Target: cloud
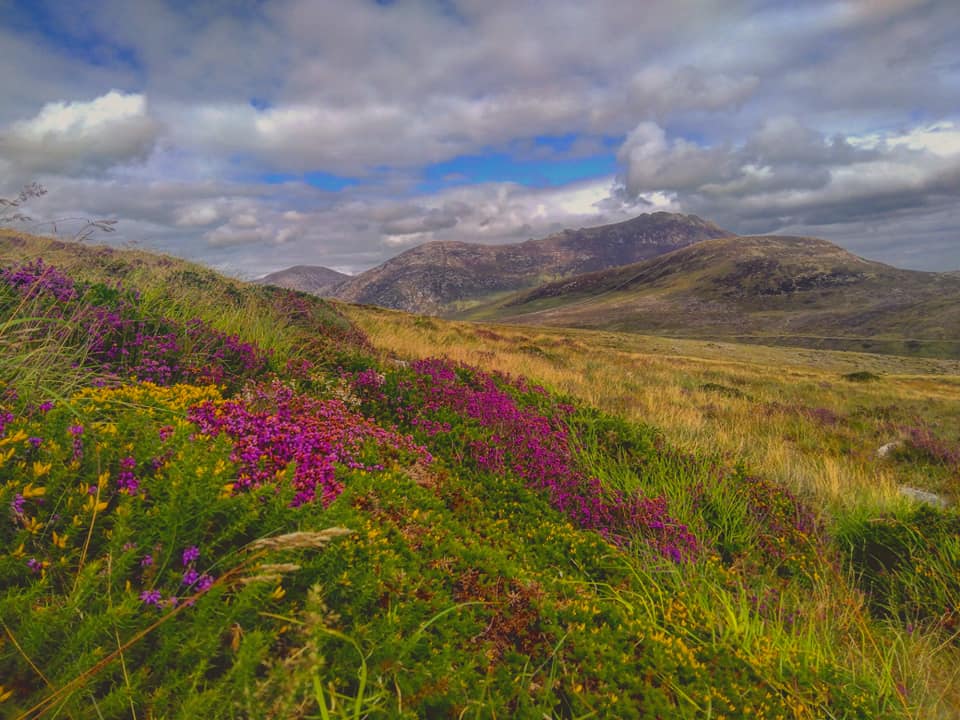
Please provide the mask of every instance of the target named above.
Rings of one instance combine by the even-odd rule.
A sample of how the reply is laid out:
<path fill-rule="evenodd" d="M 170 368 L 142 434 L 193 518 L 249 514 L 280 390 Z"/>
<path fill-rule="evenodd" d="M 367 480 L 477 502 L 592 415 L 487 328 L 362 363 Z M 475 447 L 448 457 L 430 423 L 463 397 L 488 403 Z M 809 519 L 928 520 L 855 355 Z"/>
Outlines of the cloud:
<path fill-rule="evenodd" d="M 111 91 L 89 102 L 53 102 L 46 104 L 34 118 L 13 123 L 0 133 L 0 156 L 8 160 L 19 170 L 26 173 L 54 173 L 77 175 L 101 172 L 113 166 L 143 160 L 149 155 L 160 133 L 160 124 L 149 115 L 145 95 Z"/>
<path fill-rule="evenodd" d="M 219 220 L 221 216 L 214 204 L 208 203 L 197 203 L 178 208 L 174 211 L 174 224 L 180 227 L 190 227 L 207 226 Z"/>
<path fill-rule="evenodd" d="M 654 65 L 640 69 L 631 79 L 628 86 L 632 102 L 644 112 L 660 117 L 668 116 L 679 111 L 701 110 L 716 111 L 738 107 L 753 95 L 760 83 L 759 77 L 752 74 L 731 74 L 712 72 L 688 65 L 678 68 L 670 68 Z"/>
<path fill-rule="evenodd" d="M 618 160 L 624 168 L 624 185 L 627 193 L 634 196 L 651 191 L 679 191 L 699 188 L 711 183 L 727 180 L 736 172 L 735 161 L 726 148 L 706 148 L 682 139 L 668 141 L 664 129 L 652 122 L 642 122 L 631 131 L 618 153 Z"/>
<path fill-rule="evenodd" d="M 753 233 L 817 231 L 830 237 L 832 227 L 849 242 L 855 228 L 860 227 L 866 236 L 853 244 L 861 251 L 887 253 L 878 241 L 871 244 L 869 235 L 876 236 L 876 223 L 895 220 L 901 230 L 915 221 L 929 242 L 929 229 L 923 217 L 954 206 L 960 194 L 960 142 L 953 123 L 941 123 L 900 133 L 875 135 L 865 138 L 836 135 L 829 138 L 788 116 L 768 120 L 741 144 L 708 147 L 682 139 L 669 139 L 663 129 L 653 123 L 641 123 L 627 138 L 618 156 L 622 162 L 621 190 L 629 199 L 656 188 L 668 191 L 674 207 L 712 219 L 736 232 Z M 909 259 L 916 266 L 918 253 L 914 252 Z"/>
<path fill-rule="evenodd" d="M 955 232 L 960 73 L 956 41 L 960 20 L 953 3 L 933 0 L 850 0 L 816 3 L 702 0 L 499 2 L 318 3 L 311 0 L 248 3 L 103 0 L 78 13 L 71 3 L 48 3 L 41 27 L 27 0 L 11 1 L 0 34 L 0 63 L 8 80 L 0 115 L 0 195 L 39 177 L 52 191 L 37 203 L 36 216 L 118 217 L 118 236 L 243 273 L 307 262 L 361 270 L 414 243 L 441 238 L 506 243 L 563 228 L 615 220 L 652 207 L 691 211 L 743 233 L 802 228 L 892 257 L 908 246 L 914 266 L 927 247 L 943 261 Z M 610 148 L 619 148 L 618 190 L 609 176 L 552 188 L 528 188 L 511 182 L 470 184 L 468 175 L 438 191 L 423 191 L 424 168 L 464 156 L 503 155 L 517 164 L 601 157 L 608 173 Z M 313 172 L 349 177 L 352 185 L 334 193 L 295 180 Z M 882 228 L 897 227 L 898 242 Z"/>

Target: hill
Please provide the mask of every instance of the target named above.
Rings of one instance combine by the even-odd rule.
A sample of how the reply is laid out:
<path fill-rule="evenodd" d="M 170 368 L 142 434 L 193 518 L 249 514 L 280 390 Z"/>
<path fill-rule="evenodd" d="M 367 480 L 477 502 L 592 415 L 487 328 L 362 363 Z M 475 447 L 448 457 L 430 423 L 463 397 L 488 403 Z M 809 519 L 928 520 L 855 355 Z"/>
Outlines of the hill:
<path fill-rule="evenodd" d="M 815 238 L 762 236 L 724 238 L 704 241 L 647 261 L 556 281 L 465 313 L 468 317 L 532 324 L 661 333 L 667 335 L 951 357 L 960 357 L 960 278 L 954 273 L 934 273 L 904 270 L 860 258 L 826 241 Z"/>
<path fill-rule="evenodd" d="M 352 718 L 375 717 L 791 717 L 950 717 L 960 707 L 956 679 L 960 514 L 898 497 L 893 479 L 863 472 L 853 441 L 898 432 L 902 445 L 877 473 L 909 470 L 943 483 L 926 489 L 949 495 L 955 458 L 955 421 L 957 378 L 944 375 L 950 364 L 916 360 L 902 367 L 942 374 L 889 379 L 869 373 L 783 376 L 779 367 L 758 375 L 730 366 L 701 367 L 703 384 L 682 378 L 647 386 L 647 369 L 684 368 L 676 355 L 620 366 L 593 337 L 509 338 L 490 327 L 460 326 L 378 309 L 349 307 L 293 291 L 233 281 L 176 259 L 0 232 L 0 716 L 17 718 L 62 717 Z M 642 399 L 682 399 L 700 422 L 734 408 L 744 417 L 769 419 L 757 441 L 799 446 L 819 442 L 826 482 L 805 486 L 807 466 L 779 478 L 741 450 L 754 447 L 733 436 L 711 450 L 652 424 L 668 414 L 629 415 Z M 380 341 L 393 326 L 404 341 L 473 355 L 487 367 L 395 350 Z M 505 373 L 493 366 L 500 351 L 537 360 L 534 378 Z"/>
<path fill-rule="evenodd" d="M 308 293 L 319 296 L 326 296 L 334 294 L 337 287 L 351 278 L 351 276 L 322 266 L 313 266 L 299 265 L 269 274 L 255 281 L 257 284 L 272 285 Z"/>
<path fill-rule="evenodd" d="M 423 314 L 441 314 L 456 308 L 477 303 L 496 295 L 534 286 L 544 281 L 626 264 L 653 257 L 705 239 L 726 236 L 730 233 L 695 216 L 659 212 L 639 216 L 628 221 L 597 227 L 563 231 L 547 237 L 514 244 L 485 245 L 456 242 L 432 242 L 413 248 L 346 282 L 336 290 L 337 297 L 347 301 L 405 310 Z"/>

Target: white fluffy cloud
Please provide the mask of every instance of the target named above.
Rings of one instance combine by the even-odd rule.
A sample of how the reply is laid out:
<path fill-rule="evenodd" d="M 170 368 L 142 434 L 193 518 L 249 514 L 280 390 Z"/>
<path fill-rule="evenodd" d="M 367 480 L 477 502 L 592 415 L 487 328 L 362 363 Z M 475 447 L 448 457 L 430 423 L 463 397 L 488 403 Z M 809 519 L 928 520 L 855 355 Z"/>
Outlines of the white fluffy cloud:
<path fill-rule="evenodd" d="M 148 114 L 146 98 L 143 94 L 127 94 L 111 91 L 88 102 L 52 102 L 47 104 L 32 118 L 15 122 L 0 132 L 0 156 L 8 160 L 19 170 L 26 173 L 55 173 L 73 175 L 101 172 L 113 166 L 144 159 L 151 151 L 160 133 L 160 124 Z"/>

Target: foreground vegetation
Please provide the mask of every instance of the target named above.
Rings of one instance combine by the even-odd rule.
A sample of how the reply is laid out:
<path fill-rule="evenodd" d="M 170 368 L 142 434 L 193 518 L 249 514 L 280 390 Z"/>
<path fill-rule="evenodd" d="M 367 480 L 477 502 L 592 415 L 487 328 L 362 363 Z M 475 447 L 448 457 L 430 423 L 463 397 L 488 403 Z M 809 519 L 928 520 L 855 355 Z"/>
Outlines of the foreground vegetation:
<path fill-rule="evenodd" d="M 532 341 L 501 331 L 356 308 L 346 309 L 370 339 L 330 304 L 295 293 L 234 283 L 178 261 L 14 236 L 0 240 L 0 503 L 7 510 L 0 534 L 0 714 L 11 717 L 865 717 L 950 717 L 960 705 L 955 693 L 957 512 L 911 505 L 894 491 L 902 476 L 946 494 L 955 491 L 954 442 L 941 428 L 955 416 L 960 383 L 938 375 L 869 382 L 836 379 L 838 402 L 915 402 L 914 429 L 882 469 L 888 485 L 867 492 L 867 459 L 841 446 L 906 422 L 889 410 L 889 428 L 867 415 L 857 426 L 839 404 L 834 424 L 802 404 L 822 378 L 806 375 L 795 397 L 756 365 L 651 356 L 632 370 L 588 336 L 543 336 Z M 787 473 L 812 439 L 824 440 L 837 477 Z M 750 417 L 769 404 L 768 431 L 755 424 L 716 435 L 708 425 Z M 773 452 L 777 424 L 796 432 L 797 455 Z M 699 426 L 667 411 L 674 396 L 704 418 Z M 736 439 L 755 428 L 760 452 Z"/>

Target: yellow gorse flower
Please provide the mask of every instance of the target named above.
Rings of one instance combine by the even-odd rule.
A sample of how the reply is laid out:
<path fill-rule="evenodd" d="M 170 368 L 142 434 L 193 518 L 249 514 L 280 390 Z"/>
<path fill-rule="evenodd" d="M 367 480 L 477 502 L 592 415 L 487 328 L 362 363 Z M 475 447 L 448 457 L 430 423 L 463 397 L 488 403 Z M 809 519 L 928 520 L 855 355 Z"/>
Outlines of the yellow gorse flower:
<path fill-rule="evenodd" d="M 42 486 L 35 486 L 31 483 L 28 483 L 23 489 L 21 493 L 24 498 L 29 498 L 42 496 L 46 494 L 46 488 Z M 49 464 L 46 468 L 49 469 Z M 36 467 L 35 472 L 36 474 Z"/>
<path fill-rule="evenodd" d="M 150 382 L 140 382 L 113 388 L 87 388 L 75 395 L 75 399 L 89 400 L 98 405 L 113 403 L 154 406 L 160 405 L 177 410 L 184 411 L 191 406 L 206 401 L 216 401 L 222 399 L 221 390 L 216 386 L 210 385 L 202 386 L 179 384 L 167 387 L 157 385 Z"/>
<path fill-rule="evenodd" d="M 23 521 L 23 525 L 26 530 L 32 534 L 36 534 L 42 529 L 43 525 L 40 521 L 33 517 L 26 517 Z"/>
<path fill-rule="evenodd" d="M 108 505 L 108 502 L 98 502 L 95 497 L 90 495 L 82 508 L 86 512 L 101 511 L 106 509 Z"/>
<path fill-rule="evenodd" d="M 4 438 L 0 438 L 0 447 L 7 445 L 17 444 L 28 438 L 28 434 L 24 429 L 20 429 L 11 435 Z"/>

